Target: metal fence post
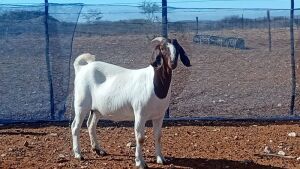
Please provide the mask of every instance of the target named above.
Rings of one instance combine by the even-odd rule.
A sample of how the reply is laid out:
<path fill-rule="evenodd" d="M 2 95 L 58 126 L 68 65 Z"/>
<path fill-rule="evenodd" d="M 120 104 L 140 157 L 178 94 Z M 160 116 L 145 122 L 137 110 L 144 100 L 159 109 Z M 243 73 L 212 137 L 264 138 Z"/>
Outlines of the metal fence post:
<path fill-rule="evenodd" d="M 242 23 L 242 29 L 244 29 L 244 14 L 242 14 L 241 23 L 242 21 L 241 25 Z"/>
<path fill-rule="evenodd" d="M 199 25 L 198 17 L 196 17 L 196 35 L 198 35 Z"/>
<path fill-rule="evenodd" d="M 290 18 L 290 34 L 291 52 L 291 60 L 292 78 L 292 86 L 291 97 L 290 110 L 290 114 L 293 115 L 294 113 L 295 102 L 296 90 L 296 80 L 295 63 L 295 54 L 294 49 L 295 51 L 294 40 L 294 0 L 291 0 Z"/>
<path fill-rule="evenodd" d="M 168 29 L 167 26 L 168 28 L 167 24 L 168 25 L 167 21 L 168 23 L 167 18 L 167 0 L 162 0 L 162 36 L 166 38 L 168 37 Z"/>
<path fill-rule="evenodd" d="M 267 10 L 267 14 L 268 24 L 268 34 L 269 38 L 268 36 L 269 40 L 269 52 L 271 52 L 272 43 L 271 32 L 271 23 L 270 14 L 270 10 Z"/>
<path fill-rule="evenodd" d="M 47 69 L 47 73 L 49 86 L 50 102 L 50 114 L 51 120 L 54 120 L 55 116 L 54 118 L 55 111 L 54 113 L 54 103 L 53 90 L 52 75 L 50 63 L 49 50 L 49 27 L 48 23 L 49 11 L 48 12 L 49 8 L 48 0 L 45 0 L 45 17 L 44 21 L 45 29 L 45 42 L 46 40 L 45 49 L 45 54 Z"/>
<path fill-rule="evenodd" d="M 168 38 L 168 28 L 167 13 L 167 0 L 162 0 L 162 36 L 166 38 Z M 170 116 L 170 114 L 169 107 L 165 113 L 165 118 L 169 118 Z"/>

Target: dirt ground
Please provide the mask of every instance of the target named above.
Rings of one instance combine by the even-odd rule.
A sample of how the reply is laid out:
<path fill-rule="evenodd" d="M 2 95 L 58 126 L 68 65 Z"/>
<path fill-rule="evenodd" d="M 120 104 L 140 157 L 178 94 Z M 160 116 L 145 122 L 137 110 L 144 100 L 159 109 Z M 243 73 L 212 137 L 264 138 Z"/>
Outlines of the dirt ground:
<path fill-rule="evenodd" d="M 163 153 L 168 161 L 167 165 L 159 165 L 155 164 L 154 151 L 154 147 L 151 124 L 149 124 L 146 130 L 146 142 L 144 148 L 144 157 L 150 168 L 187 168 L 224 169 L 231 168 L 235 169 L 244 168 L 254 169 L 269 168 L 288 168 L 292 169 L 300 168 L 300 162 L 296 158 L 300 156 L 300 137 L 290 137 L 287 133 L 294 132 L 300 135 L 300 129 L 299 124 L 291 122 L 272 123 L 236 122 L 200 122 L 195 121 L 191 122 L 175 122 L 165 121 L 163 129 Z M 97 128 L 98 139 L 100 143 L 109 154 L 103 157 L 99 157 L 90 150 L 88 134 L 86 128 L 81 129 L 81 135 L 82 151 L 86 160 L 80 161 L 74 159 L 71 150 L 71 137 L 69 124 L 46 124 L 2 126 L 0 130 L 0 168 L 58 168 L 134 168 L 134 147 L 129 147 L 127 143 L 134 143 L 134 138 L 132 124 L 118 123 L 113 123 L 102 125 Z M 281 150 L 294 158 L 288 159 L 280 157 L 258 156 L 263 150 L 268 145 L 275 153 Z"/>

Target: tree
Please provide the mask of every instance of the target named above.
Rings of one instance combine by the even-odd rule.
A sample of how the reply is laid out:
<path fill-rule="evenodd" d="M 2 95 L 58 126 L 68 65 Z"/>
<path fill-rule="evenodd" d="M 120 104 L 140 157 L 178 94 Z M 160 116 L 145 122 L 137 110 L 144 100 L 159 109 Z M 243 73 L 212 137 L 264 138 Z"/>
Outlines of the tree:
<path fill-rule="evenodd" d="M 103 17 L 103 13 L 99 10 L 94 9 L 90 9 L 85 13 L 83 14 L 83 18 L 85 19 L 87 23 L 94 23 L 100 21 Z"/>
<path fill-rule="evenodd" d="M 158 19 L 158 18 L 159 17 L 155 16 L 155 13 L 160 11 L 161 9 L 159 5 L 157 3 L 145 0 L 144 0 L 141 5 L 140 8 L 142 11 L 141 13 L 145 14 L 148 21 L 153 22 Z"/>

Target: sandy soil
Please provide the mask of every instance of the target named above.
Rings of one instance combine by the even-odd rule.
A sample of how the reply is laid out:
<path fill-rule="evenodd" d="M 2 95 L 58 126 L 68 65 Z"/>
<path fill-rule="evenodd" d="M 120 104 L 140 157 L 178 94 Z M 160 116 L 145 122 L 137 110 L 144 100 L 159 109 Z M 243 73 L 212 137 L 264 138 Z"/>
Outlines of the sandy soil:
<path fill-rule="evenodd" d="M 147 127 L 146 132 L 147 137 L 144 149 L 144 153 L 145 159 L 150 168 L 181 168 L 232 169 L 247 168 L 251 169 L 258 168 L 286 168 L 295 169 L 300 167 L 300 162 L 295 159 L 287 159 L 280 157 L 257 156 L 266 146 L 270 147 L 272 151 L 277 152 L 281 150 L 285 153 L 296 158 L 300 156 L 300 137 L 289 137 L 287 133 L 294 132 L 300 134 L 300 129 L 298 124 L 290 122 L 284 124 L 280 123 L 216 122 L 165 122 L 163 129 L 163 152 L 169 163 L 165 165 L 159 165 L 155 164 L 154 151 L 154 146 L 152 134 L 152 128 Z M 0 168 L 58 168 L 124 168 L 134 168 L 134 147 L 128 147 L 127 144 L 134 142 L 133 128 L 131 123 L 111 123 L 103 125 L 103 122 L 101 126 L 97 128 L 97 134 L 102 146 L 106 149 L 108 155 L 103 157 L 99 157 L 90 150 L 88 134 L 86 128 L 81 129 L 81 135 L 82 151 L 86 159 L 85 161 L 79 161 L 74 159 L 71 151 L 71 138 L 69 124 L 58 125 L 52 124 L 46 124 L 2 126 L 0 130 Z"/>

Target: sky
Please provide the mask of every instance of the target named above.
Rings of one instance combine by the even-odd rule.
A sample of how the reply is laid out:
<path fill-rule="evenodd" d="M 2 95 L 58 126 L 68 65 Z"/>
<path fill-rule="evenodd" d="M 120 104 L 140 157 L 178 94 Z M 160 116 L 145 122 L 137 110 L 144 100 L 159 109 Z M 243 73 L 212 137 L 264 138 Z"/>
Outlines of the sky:
<path fill-rule="evenodd" d="M 168 21 L 189 20 L 194 20 L 197 16 L 201 20 L 215 20 L 234 15 L 246 18 L 257 18 L 266 16 L 266 10 L 252 10 L 257 8 L 270 9 L 290 9 L 290 0 L 168 0 L 168 7 L 175 7 L 175 9 L 169 9 L 168 12 Z M 79 20 L 80 22 L 84 20 L 84 13 L 88 13 L 92 10 L 102 12 L 103 16 L 102 20 L 113 21 L 133 19 L 145 19 L 145 15 L 142 14 L 140 9 L 136 7 L 141 4 L 144 0 L 48 0 L 49 3 L 81 3 L 88 4 L 83 6 Z M 42 0 L 0 0 L 0 4 L 39 4 L 45 2 Z M 62 9 L 54 8 L 50 8 L 49 11 L 53 13 L 58 13 L 62 11 L 65 13 L 74 13 L 75 10 L 66 8 Z M 271 16 L 288 16 L 290 11 L 280 11 L 271 11 Z M 220 10 L 208 9 L 200 10 L 196 8 L 235 8 L 233 9 L 224 9 Z M 65 19 L 67 15 L 61 14 L 56 14 L 55 18 L 61 18 Z M 295 0 L 295 8 L 300 8 L 300 0 Z M 145 0 L 160 4 L 162 0 Z M 300 16 L 300 9 L 294 13 Z M 158 17 L 160 17 L 161 13 L 157 13 Z M 182 9 L 176 9 L 177 8 L 184 8 Z"/>
<path fill-rule="evenodd" d="M 168 5 L 174 7 L 194 8 L 192 7 L 200 8 L 272 8 L 289 9 L 290 7 L 290 1 L 288 0 L 168 0 Z M 47 0 L 51 3 L 73 3 L 96 4 L 126 4 L 135 5 L 140 3 L 144 0 Z M 0 0 L 0 4 L 5 4 L 18 3 L 16 4 L 26 3 L 30 4 L 31 3 L 43 3 L 43 0 Z M 295 6 L 296 8 L 300 8 L 300 1 L 298 4 L 298 0 L 295 0 Z M 150 1 L 156 2 L 160 3 L 162 1 L 158 0 L 147 0 Z"/>

